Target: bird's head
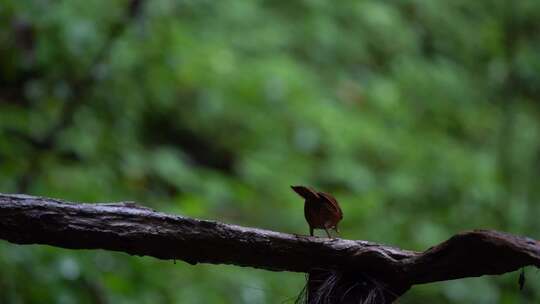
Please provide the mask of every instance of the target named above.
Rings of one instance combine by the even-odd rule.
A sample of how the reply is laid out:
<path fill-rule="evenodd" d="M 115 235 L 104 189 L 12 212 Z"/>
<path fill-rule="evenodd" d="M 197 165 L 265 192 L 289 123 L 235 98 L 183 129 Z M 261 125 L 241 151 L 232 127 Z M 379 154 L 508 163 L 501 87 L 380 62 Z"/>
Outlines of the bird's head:
<path fill-rule="evenodd" d="M 315 200 L 319 198 L 315 190 L 312 189 L 308 187 L 297 185 L 299 186 L 291 186 L 292 190 L 302 197 L 307 200 Z"/>

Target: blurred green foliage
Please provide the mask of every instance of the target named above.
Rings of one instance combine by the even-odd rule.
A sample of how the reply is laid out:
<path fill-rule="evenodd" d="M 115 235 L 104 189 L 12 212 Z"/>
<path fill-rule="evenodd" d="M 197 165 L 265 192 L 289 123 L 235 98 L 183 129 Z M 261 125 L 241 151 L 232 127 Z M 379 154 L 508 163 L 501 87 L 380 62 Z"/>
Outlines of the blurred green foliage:
<path fill-rule="evenodd" d="M 43 195 L 78 201 L 136 200 L 162 211 L 293 233 L 307 233 L 301 201 L 288 187 L 292 184 L 307 184 L 336 195 L 343 207 L 342 237 L 377 241 L 421 251 L 460 231 L 475 228 L 497 229 L 537 237 L 540 233 L 540 186 L 537 178 L 540 167 L 540 0 L 444 1 L 440 0 L 354 1 L 220 1 L 156 0 L 93 1 L 5 0 L 0 3 L 0 191 Z M 302 274 L 269 272 L 232 266 L 189 265 L 102 251 L 76 251 L 40 246 L 19 246 L 0 242 L 0 303 L 292 303 L 305 281 Z M 518 273 L 418 286 L 401 299 L 400 303 L 515 303 L 521 298 L 530 303 L 540 301 L 538 274 L 530 271 L 524 293 L 518 292 Z"/>

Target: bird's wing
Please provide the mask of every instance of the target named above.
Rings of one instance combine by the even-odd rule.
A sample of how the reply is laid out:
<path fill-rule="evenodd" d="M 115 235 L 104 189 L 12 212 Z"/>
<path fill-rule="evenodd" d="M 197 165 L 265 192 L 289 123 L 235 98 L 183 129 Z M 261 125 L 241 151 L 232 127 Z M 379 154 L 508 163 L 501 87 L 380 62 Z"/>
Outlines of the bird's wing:
<path fill-rule="evenodd" d="M 319 196 L 323 201 L 327 202 L 326 206 L 327 205 L 332 208 L 332 210 L 338 213 L 339 214 L 339 218 L 342 219 L 343 218 L 343 214 L 338 202 L 337 201 L 333 196 L 327 193 L 322 192 L 318 192 Z"/>

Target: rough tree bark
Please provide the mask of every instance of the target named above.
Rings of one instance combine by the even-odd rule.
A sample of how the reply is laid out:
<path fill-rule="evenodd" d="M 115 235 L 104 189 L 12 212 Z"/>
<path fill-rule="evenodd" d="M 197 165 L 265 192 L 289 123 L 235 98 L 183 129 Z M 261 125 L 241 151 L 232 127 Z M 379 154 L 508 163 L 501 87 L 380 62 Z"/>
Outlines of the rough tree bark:
<path fill-rule="evenodd" d="M 481 230 L 469 231 L 455 235 L 448 240 L 423 252 L 411 251 L 365 241 L 320 238 L 282 233 L 166 214 L 128 202 L 89 204 L 67 202 L 55 199 L 23 195 L 0 194 L 0 238 L 16 244 L 43 244 L 72 249 L 101 249 L 125 252 L 132 255 L 146 255 L 161 259 L 182 260 L 190 264 L 203 263 L 239 265 L 276 271 L 309 272 L 312 277 L 307 287 L 312 303 L 319 289 L 328 287 L 329 277 L 334 284 L 342 285 L 341 289 L 331 286 L 332 292 L 320 293 L 319 301 L 342 302 L 345 298 L 356 299 L 368 295 L 379 302 L 391 302 L 404 293 L 413 285 L 469 277 L 501 274 L 517 270 L 525 266 L 540 266 L 540 243 L 532 239 L 495 231 Z"/>

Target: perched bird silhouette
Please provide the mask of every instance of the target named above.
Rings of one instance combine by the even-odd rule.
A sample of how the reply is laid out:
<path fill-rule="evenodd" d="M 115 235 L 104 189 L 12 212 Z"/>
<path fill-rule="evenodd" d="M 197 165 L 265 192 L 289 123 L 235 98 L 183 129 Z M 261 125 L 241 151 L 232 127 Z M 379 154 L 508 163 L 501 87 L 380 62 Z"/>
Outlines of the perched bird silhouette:
<path fill-rule="evenodd" d="M 313 236 L 314 229 L 324 229 L 330 239 L 331 236 L 328 230 L 333 228 L 337 232 L 339 233 L 338 224 L 343 218 L 343 214 L 338 202 L 333 196 L 327 193 L 321 192 L 305 186 L 291 186 L 292 190 L 305 199 L 304 214 L 309 226 L 311 236 Z"/>

